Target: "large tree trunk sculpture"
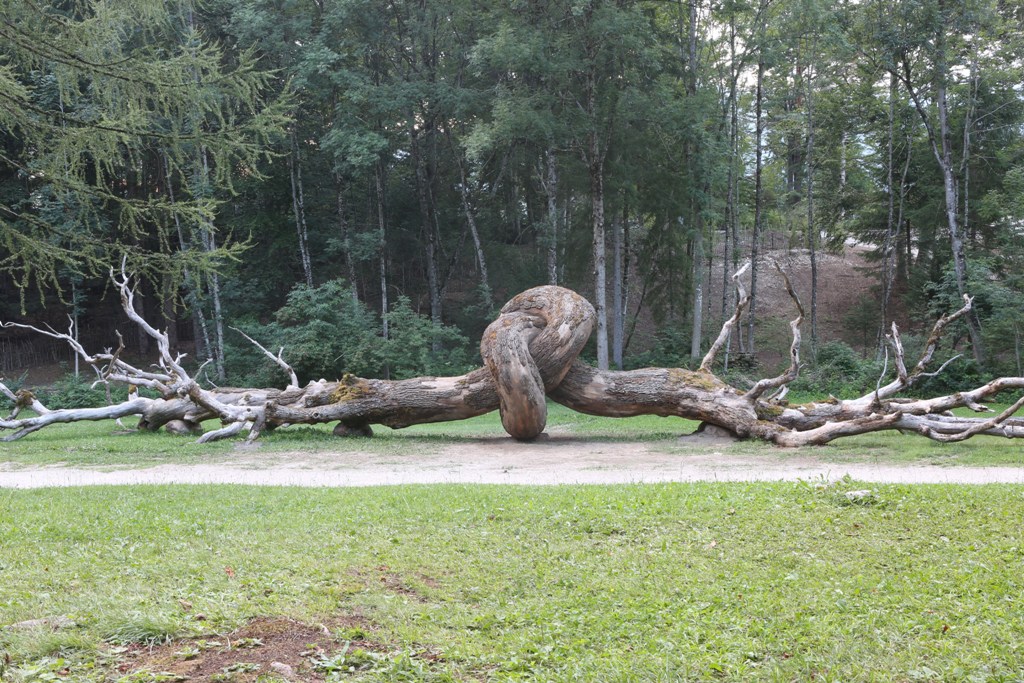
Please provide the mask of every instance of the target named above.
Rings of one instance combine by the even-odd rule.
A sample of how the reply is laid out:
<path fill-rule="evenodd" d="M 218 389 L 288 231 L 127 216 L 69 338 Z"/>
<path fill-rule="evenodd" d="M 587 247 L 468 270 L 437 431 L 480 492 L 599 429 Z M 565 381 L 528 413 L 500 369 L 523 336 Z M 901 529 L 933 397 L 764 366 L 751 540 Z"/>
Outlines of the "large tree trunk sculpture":
<path fill-rule="evenodd" d="M 130 278 L 123 272 L 114 278 L 126 315 L 157 343 L 161 360 L 156 370 L 141 370 L 125 362 L 118 351 L 89 355 L 70 334 L 34 328 L 37 332 L 66 341 L 80 358 L 97 372 L 97 383 L 118 383 L 155 390 L 161 398 L 145 398 L 130 389 L 128 401 L 101 408 L 50 411 L 28 390 L 13 392 L 0 382 L 0 390 L 16 405 L 10 416 L 0 421 L 0 430 L 11 430 L 3 440 L 12 441 L 52 424 L 140 415 L 139 429 L 199 432 L 202 421 L 219 417 L 223 427 L 201 435 L 202 442 L 246 432 L 251 440 L 267 430 L 294 424 L 338 423 L 336 434 L 370 434 L 372 423 L 398 428 L 415 424 L 464 419 L 499 409 L 504 428 L 514 438 L 529 441 L 543 432 L 546 422 L 546 398 L 587 414 L 611 417 L 645 415 L 676 416 L 716 425 L 742 438 L 758 438 L 783 446 L 822 444 L 843 436 L 895 429 L 942 441 L 957 441 L 979 434 L 1024 437 L 1024 420 L 1012 417 L 1024 404 L 1024 397 L 1001 413 L 983 419 L 954 416 L 949 411 L 960 406 L 986 412 L 982 403 L 1001 392 L 1024 390 L 1024 377 L 1002 377 L 972 390 L 928 399 L 898 398 L 898 394 L 933 373 L 926 372 L 946 326 L 969 313 L 972 301 L 937 322 L 921 357 L 912 370 L 907 369 L 898 331 L 894 324 L 889 338 L 896 378 L 859 398 L 790 405 L 784 400 L 787 385 L 798 376 L 803 309 L 785 274 L 779 269 L 799 315 L 790 323 L 793 337 L 789 367 L 777 377 L 761 379 L 748 389 L 733 387 L 712 374 L 716 357 L 750 301 L 740 282 L 747 265 L 732 277 L 740 296 L 735 313 L 726 323 L 698 369 L 652 368 L 624 371 L 599 370 L 577 359 L 595 325 L 594 307 L 575 292 L 556 286 L 535 287 L 512 298 L 485 332 L 480 347 L 485 366 L 459 377 L 425 377 L 396 381 L 343 376 L 339 381 L 314 381 L 301 388 L 282 351 L 275 355 L 251 339 L 266 356 L 289 374 L 287 389 L 205 389 L 181 366 L 181 357 L 172 355 L 167 335 L 151 326 L 135 311 Z M 20 417 L 26 408 L 36 415 Z M 5 322 L 4 327 L 29 327 Z"/>

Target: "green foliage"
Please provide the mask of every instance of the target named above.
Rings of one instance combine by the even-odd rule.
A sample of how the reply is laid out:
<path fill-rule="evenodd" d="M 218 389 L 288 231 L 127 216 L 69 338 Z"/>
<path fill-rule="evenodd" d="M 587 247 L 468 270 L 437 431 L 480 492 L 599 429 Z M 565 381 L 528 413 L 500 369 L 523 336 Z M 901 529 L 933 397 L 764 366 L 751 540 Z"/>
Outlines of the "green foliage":
<path fill-rule="evenodd" d="M 951 394 L 975 388 L 994 378 L 992 374 L 980 368 L 976 361 L 971 357 L 964 355 L 949 363 L 943 371 L 934 377 L 925 378 L 921 383 L 912 390 L 919 397 Z M 939 364 L 935 362 L 934 369 L 938 368 Z"/>
<path fill-rule="evenodd" d="M 337 379 L 347 372 L 364 377 L 389 376 L 398 379 L 426 374 L 443 375 L 459 374 L 468 368 L 467 340 L 455 328 L 433 325 L 430 319 L 414 312 L 407 297 L 399 297 L 387 315 L 389 330 L 388 340 L 382 338 L 380 320 L 364 304 L 356 300 L 348 283 L 343 280 L 333 280 L 316 287 L 300 284 L 291 291 L 285 305 L 276 311 L 273 322 L 263 325 L 250 322 L 243 330 L 268 348 L 284 346 L 284 358 L 292 366 L 302 383 L 320 378 Z M 240 382 L 280 384 L 281 372 L 244 339 L 232 342 L 229 359 L 232 378 Z"/>
<path fill-rule="evenodd" d="M 655 333 L 653 343 L 650 348 L 642 352 L 630 354 L 624 361 L 628 369 L 647 367 L 688 367 L 693 362 L 689 355 L 690 347 L 689 333 L 677 327 L 662 327 Z"/>
<path fill-rule="evenodd" d="M 389 324 L 389 337 L 381 346 L 379 358 L 393 378 L 402 379 L 424 374 L 435 375 L 452 375 L 464 373 L 470 365 L 467 349 L 469 342 L 456 328 L 445 326 L 436 326 L 426 317 L 412 310 L 409 298 L 401 295 L 386 316 Z"/>
<path fill-rule="evenodd" d="M 877 296 L 867 296 L 862 298 L 847 311 L 842 320 L 843 327 L 851 336 L 860 348 L 862 356 L 866 358 L 874 349 L 874 343 L 878 332 L 881 312 Z"/>
<path fill-rule="evenodd" d="M 36 390 L 37 398 L 49 409 L 91 408 L 104 406 L 108 403 L 105 390 L 102 385 L 91 386 L 92 382 L 87 380 L 89 376 L 76 377 L 72 374 L 66 374 L 51 385 Z"/>
<path fill-rule="evenodd" d="M 881 372 L 881 367 L 873 360 L 866 360 L 854 349 L 842 341 L 830 341 L 819 346 L 815 366 L 801 368 L 801 374 L 791 385 L 792 390 L 812 392 L 819 395 L 830 394 L 840 398 L 847 398 L 864 394 L 874 386 Z"/>
<path fill-rule="evenodd" d="M 0 181 L 19 180 L 0 206 L 0 269 L 22 289 L 32 281 L 58 287 L 58 270 L 102 273 L 127 253 L 133 270 L 181 274 L 183 266 L 195 272 L 208 270 L 233 251 L 211 247 L 192 253 L 171 246 L 182 230 L 210 224 L 217 213 L 217 192 L 230 192 L 236 176 L 255 174 L 268 144 L 285 126 L 284 100 L 275 100 L 271 73 L 256 69 L 253 54 L 238 49 L 229 56 L 197 28 L 191 3 L 142 1 L 128 5 L 88 1 L 55 5 L 3 1 L 2 10 L 6 20 L 0 50 L 0 136 L 7 147 L 0 159 Z M 174 185 L 176 176 L 190 179 L 172 200 L 168 195 L 167 181 Z"/>

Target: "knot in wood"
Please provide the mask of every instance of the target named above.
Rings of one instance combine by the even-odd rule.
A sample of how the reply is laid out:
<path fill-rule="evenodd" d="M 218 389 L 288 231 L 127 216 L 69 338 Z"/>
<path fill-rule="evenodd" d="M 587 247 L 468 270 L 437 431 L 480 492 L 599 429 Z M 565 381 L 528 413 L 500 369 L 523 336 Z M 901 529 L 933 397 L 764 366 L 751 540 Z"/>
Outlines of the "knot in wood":
<path fill-rule="evenodd" d="M 546 394 L 558 387 L 591 334 L 596 318 L 595 310 L 588 301 L 571 290 L 555 286 L 541 286 L 526 291 L 516 296 L 503 306 L 498 317 L 484 332 L 481 343 L 481 355 L 495 382 L 499 399 L 499 408 L 503 427 L 513 438 L 525 440 L 533 439 L 543 432 L 546 422 Z"/>

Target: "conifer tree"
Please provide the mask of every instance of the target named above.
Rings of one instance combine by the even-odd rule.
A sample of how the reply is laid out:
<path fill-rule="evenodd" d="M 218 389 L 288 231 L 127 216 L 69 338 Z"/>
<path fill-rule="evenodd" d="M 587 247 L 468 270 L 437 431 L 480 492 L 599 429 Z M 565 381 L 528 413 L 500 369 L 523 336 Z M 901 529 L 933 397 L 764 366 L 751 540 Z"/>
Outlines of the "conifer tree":
<path fill-rule="evenodd" d="M 256 69 L 251 52 L 228 53 L 206 39 L 193 20 L 190 0 L 109 3 L 87 0 L 49 5 L 27 0 L 1 0 L 0 5 L 0 180 L 6 188 L 0 201 L 0 266 L 23 290 L 32 284 L 60 289 L 59 274 L 101 272 L 125 255 L 135 271 L 181 274 L 188 268 L 195 275 L 213 270 L 236 249 L 221 239 L 213 249 L 182 250 L 175 231 L 213 225 L 218 203 L 238 175 L 257 176 L 269 141 L 285 125 L 283 101 L 270 98 L 273 75 Z M 182 185 L 171 199 L 173 181 Z"/>

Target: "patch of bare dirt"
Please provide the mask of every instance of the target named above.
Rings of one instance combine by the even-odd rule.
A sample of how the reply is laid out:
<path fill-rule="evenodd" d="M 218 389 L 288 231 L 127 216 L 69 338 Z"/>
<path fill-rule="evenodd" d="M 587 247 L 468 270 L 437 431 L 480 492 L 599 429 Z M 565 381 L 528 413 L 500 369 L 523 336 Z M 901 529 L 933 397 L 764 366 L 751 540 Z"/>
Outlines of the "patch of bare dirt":
<path fill-rule="evenodd" d="M 440 588 L 440 582 L 436 579 L 425 574 L 416 574 L 413 578 L 414 582 L 409 581 L 409 579 L 393 572 L 388 565 L 380 565 L 374 568 L 372 576 L 368 576 L 366 572 L 360 571 L 356 573 L 359 579 L 366 581 L 375 581 L 394 593 L 417 602 L 426 603 L 428 599 L 414 583 L 417 582 L 428 588 Z"/>
<path fill-rule="evenodd" d="M 347 646 L 350 650 L 383 651 L 383 646 L 366 639 L 347 640 L 335 634 L 346 632 L 364 634 L 365 620 L 352 616 L 331 620 L 330 625 L 311 625 L 284 618 L 258 618 L 232 633 L 218 637 L 196 638 L 178 640 L 156 647 L 139 649 L 127 655 L 119 670 L 124 675 L 144 673 L 161 674 L 161 680 L 216 681 L 229 681 L 233 683 L 251 683 L 261 676 L 273 676 L 279 679 L 302 681 L 324 681 L 325 675 L 316 665 L 318 658 L 327 657 Z"/>
<path fill-rule="evenodd" d="M 763 481 L 834 480 L 847 476 L 860 481 L 882 483 L 1024 483 L 1024 466 L 952 466 L 874 462 L 830 462 L 823 456 L 766 447 L 755 452 L 726 443 L 684 443 L 673 439 L 659 442 L 603 441 L 554 433 L 546 438 L 527 443 L 517 442 L 505 436 L 467 438 L 421 451 L 394 453 L 343 451 L 251 453 L 227 462 L 204 464 L 169 464 L 143 469 L 102 470 L 55 466 L 0 469 L 0 488 L 31 488 L 94 485 L 177 484 L 235 484 L 277 486 L 340 487 L 445 483 L 534 485 L 639 483 L 709 481 Z"/>

